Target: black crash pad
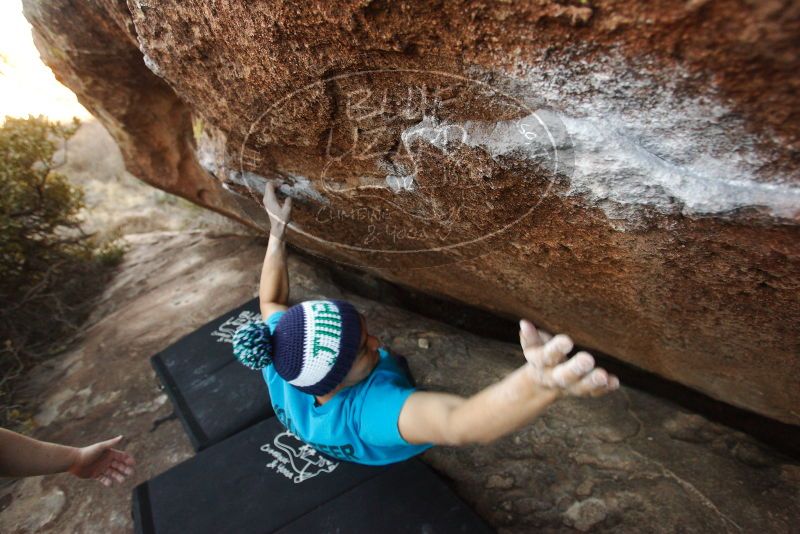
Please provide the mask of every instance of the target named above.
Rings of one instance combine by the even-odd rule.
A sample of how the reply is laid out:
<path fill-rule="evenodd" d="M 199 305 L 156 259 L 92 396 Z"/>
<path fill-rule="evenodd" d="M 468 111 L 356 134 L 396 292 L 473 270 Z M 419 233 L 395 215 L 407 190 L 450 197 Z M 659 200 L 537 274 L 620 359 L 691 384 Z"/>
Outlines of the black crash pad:
<path fill-rule="evenodd" d="M 338 463 L 324 457 L 294 437 L 274 417 L 257 424 L 211 447 L 135 488 L 133 494 L 133 515 L 137 534 L 206 533 L 235 532 L 240 534 L 273 532 L 363 482 L 386 471 L 386 467 L 371 467 L 350 463 Z"/>
<path fill-rule="evenodd" d="M 341 533 L 385 534 L 392 533 L 435 533 L 439 534 L 472 533 L 489 533 L 493 532 L 432 470 L 419 460 L 413 459 L 391 467 L 388 471 L 367 481 L 344 493 L 278 530 L 278 534 Z"/>
<path fill-rule="evenodd" d="M 239 326 L 260 318 L 259 304 L 256 298 L 208 323 L 165 349 L 151 358 L 151 363 L 173 404 L 176 413 L 183 425 L 195 450 L 201 450 L 273 415 L 267 388 L 261 373 L 248 369 L 235 360 L 232 350 L 232 335 Z"/>
<path fill-rule="evenodd" d="M 446 485 L 433 471 L 416 459 L 388 466 L 374 467 L 329 460 L 304 444 L 284 429 L 276 418 L 270 418 L 199 453 L 194 457 L 136 487 L 133 493 L 134 526 L 136 534 L 207 533 L 234 532 L 238 534 L 343 532 L 371 534 L 378 532 L 482 533 L 491 531 Z"/>

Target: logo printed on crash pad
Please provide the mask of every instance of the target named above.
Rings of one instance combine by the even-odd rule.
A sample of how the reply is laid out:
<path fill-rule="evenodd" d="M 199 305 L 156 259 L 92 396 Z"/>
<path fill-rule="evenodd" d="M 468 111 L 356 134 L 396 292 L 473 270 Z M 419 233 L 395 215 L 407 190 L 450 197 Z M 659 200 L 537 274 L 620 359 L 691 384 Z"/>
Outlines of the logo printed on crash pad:
<path fill-rule="evenodd" d="M 247 310 L 240 312 L 238 316 L 234 316 L 227 319 L 209 335 L 216 338 L 217 343 L 227 343 L 232 344 L 233 336 L 237 329 L 242 326 L 249 323 L 261 320 L 261 316 L 260 313 Z"/>
<path fill-rule="evenodd" d="M 271 444 L 267 443 L 261 446 L 260 450 L 267 453 L 273 457 L 272 461 L 266 464 L 267 468 L 271 469 L 298 484 L 323 473 L 329 473 L 335 470 L 339 464 L 324 457 L 309 445 L 305 444 L 288 430 L 277 435 Z"/>

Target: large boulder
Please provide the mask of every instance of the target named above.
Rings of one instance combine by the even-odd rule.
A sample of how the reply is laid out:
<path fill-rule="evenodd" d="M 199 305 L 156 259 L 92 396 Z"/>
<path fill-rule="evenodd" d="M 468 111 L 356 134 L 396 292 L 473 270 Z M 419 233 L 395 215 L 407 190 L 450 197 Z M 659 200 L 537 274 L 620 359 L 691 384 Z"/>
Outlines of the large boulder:
<path fill-rule="evenodd" d="M 800 114 L 799 2 L 694 1 L 635 5 L 619 2 L 472 2 L 286 1 L 210 4 L 205 2 L 96 0 L 90 3 L 23 1 L 42 57 L 118 140 L 130 172 L 147 182 L 258 228 L 268 228 L 259 200 L 266 180 L 278 180 L 284 193 L 295 197 L 291 243 L 317 255 L 358 266 L 395 282 L 459 300 L 511 317 L 527 317 L 551 330 L 567 332 L 581 343 L 734 404 L 789 423 L 800 424 L 800 298 Z"/>

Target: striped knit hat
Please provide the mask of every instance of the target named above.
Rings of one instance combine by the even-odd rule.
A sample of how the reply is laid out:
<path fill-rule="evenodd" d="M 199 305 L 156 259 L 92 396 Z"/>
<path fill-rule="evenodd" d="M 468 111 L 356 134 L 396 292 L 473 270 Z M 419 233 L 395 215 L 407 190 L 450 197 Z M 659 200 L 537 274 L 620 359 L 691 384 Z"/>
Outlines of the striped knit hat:
<path fill-rule="evenodd" d="M 338 300 L 309 300 L 291 307 L 282 315 L 271 335 L 266 321 L 257 321 L 240 327 L 233 336 L 234 354 L 239 361 L 250 368 L 257 369 L 273 364 L 278 375 L 301 391 L 314 395 L 325 395 L 340 384 L 349 371 L 357 354 L 361 337 L 361 324 L 358 311 L 349 302 Z"/>

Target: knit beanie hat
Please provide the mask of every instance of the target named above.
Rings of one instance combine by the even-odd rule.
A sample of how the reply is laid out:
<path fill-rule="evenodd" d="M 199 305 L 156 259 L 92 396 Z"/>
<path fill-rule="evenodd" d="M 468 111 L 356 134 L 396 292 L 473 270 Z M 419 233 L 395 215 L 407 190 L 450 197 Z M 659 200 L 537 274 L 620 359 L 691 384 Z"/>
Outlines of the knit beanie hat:
<path fill-rule="evenodd" d="M 361 324 L 358 311 L 349 302 L 338 300 L 309 300 L 290 307 L 281 317 L 272 335 L 265 320 L 250 323 L 238 328 L 233 337 L 233 348 L 235 357 L 246 366 L 257 370 L 272 364 L 279 376 L 301 391 L 314 395 L 325 395 L 338 386 L 350 370 L 358 351 L 361 338 Z"/>

